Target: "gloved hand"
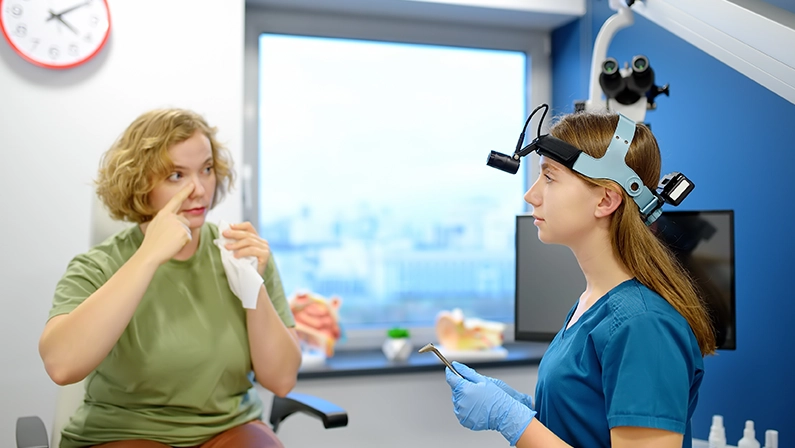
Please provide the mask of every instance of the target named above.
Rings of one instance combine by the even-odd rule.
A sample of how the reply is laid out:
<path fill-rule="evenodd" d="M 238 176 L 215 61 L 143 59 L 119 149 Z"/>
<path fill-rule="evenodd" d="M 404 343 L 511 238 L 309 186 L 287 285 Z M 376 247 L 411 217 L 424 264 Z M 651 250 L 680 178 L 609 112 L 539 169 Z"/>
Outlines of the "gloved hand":
<path fill-rule="evenodd" d="M 466 427 L 473 430 L 495 430 L 500 432 L 513 447 L 537 413 L 528 406 L 514 398 L 490 378 L 479 374 L 464 364 L 454 362 L 453 366 L 465 379 L 459 377 L 446 367 L 446 380 L 452 391 L 452 398 L 455 414 L 461 424 Z"/>
<path fill-rule="evenodd" d="M 487 379 L 492 382 L 499 387 L 505 392 L 512 397 L 533 411 L 533 401 L 531 396 L 517 391 L 511 387 L 501 380 L 494 378 L 485 376 L 483 377 Z M 465 367 L 478 375 L 475 371 L 467 367 Z"/>
<path fill-rule="evenodd" d="M 501 380 L 495 378 L 482 375 L 469 367 L 463 364 L 453 361 L 452 363 L 456 369 L 463 375 L 468 378 L 483 378 L 493 383 L 499 387 L 505 392 L 512 397 L 532 410 L 533 408 L 533 404 L 532 397 L 526 394 L 517 391 Z"/>

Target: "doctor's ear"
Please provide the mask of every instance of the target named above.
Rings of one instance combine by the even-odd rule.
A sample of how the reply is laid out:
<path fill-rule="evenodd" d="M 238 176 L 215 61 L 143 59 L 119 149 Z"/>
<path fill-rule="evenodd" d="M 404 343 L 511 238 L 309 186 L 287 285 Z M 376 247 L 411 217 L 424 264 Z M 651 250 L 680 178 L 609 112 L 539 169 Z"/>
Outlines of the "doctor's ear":
<path fill-rule="evenodd" d="M 618 207 L 623 201 L 623 194 L 620 192 L 609 187 L 602 187 L 604 192 L 602 197 L 597 205 L 595 212 L 595 216 L 599 218 L 608 216 L 615 212 Z"/>

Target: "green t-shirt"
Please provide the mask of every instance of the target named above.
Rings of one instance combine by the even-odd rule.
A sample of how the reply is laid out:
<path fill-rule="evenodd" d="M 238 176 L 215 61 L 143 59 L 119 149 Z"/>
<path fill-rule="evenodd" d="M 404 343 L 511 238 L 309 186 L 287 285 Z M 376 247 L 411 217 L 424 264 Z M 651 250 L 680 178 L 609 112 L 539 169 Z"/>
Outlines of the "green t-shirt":
<path fill-rule="evenodd" d="M 248 341 L 245 311 L 240 301 L 230 290 L 218 247 L 213 244 L 219 233 L 217 226 L 207 223 L 202 227 L 198 250 L 188 261 L 170 260 L 158 268 L 130 322 L 109 354 L 86 379 L 85 400 L 62 432 L 61 448 L 81 447 L 125 439 L 146 439 L 174 446 L 195 446 L 228 429 L 261 417 L 263 405 L 251 381 L 252 366 Z M 56 288 L 50 318 L 71 312 L 110 278 L 139 249 L 144 237 L 138 225 L 118 233 L 89 251 L 74 258 Z M 266 289 L 283 322 L 290 328 L 294 323 L 273 258 L 270 259 L 264 276 Z"/>

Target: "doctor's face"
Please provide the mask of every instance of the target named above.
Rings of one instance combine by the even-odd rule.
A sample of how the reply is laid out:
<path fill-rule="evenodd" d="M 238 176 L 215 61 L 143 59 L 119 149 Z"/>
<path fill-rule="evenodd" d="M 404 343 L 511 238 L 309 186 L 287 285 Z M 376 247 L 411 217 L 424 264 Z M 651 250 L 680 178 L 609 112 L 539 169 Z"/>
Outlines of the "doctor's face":
<path fill-rule="evenodd" d="M 574 245 L 585 236 L 594 228 L 596 220 L 595 209 L 601 198 L 601 190 L 587 183 L 568 168 L 543 155 L 540 159 L 540 173 L 538 178 L 524 196 L 525 201 L 533 206 L 534 223 L 538 228 L 538 236 L 541 241 L 548 244 Z"/>

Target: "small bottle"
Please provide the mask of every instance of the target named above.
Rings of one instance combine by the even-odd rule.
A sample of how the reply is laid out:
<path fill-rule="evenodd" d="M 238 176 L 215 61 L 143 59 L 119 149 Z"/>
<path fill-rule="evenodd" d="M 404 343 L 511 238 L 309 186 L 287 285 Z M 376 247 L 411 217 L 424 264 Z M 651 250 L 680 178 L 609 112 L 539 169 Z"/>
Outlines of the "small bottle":
<path fill-rule="evenodd" d="M 745 422 L 744 436 L 738 441 L 737 448 L 760 448 L 760 444 L 755 438 L 754 422 L 750 420 Z"/>
<path fill-rule="evenodd" d="M 712 422 L 708 439 L 709 448 L 726 448 L 726 443 L 725 429 L 723 425 L 723 417 L 720 415 L 713 415 Z"/>
<path fill-rule="evenodd" d="M 767 430 L 765 433 L 765 444 L 764 448 L 778 448 L 778 431 L 774 430 Z"/>

